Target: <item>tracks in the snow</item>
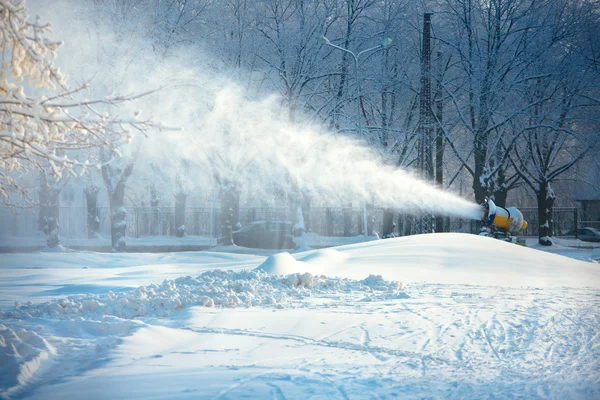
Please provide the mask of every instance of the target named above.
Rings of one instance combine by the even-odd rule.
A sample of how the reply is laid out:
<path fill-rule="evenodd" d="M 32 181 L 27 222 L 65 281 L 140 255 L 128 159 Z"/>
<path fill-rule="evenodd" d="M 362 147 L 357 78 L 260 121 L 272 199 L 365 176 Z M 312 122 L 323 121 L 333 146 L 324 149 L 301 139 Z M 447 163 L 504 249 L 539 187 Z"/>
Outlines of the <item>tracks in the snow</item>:
<path fill-rule="evenodd" d="M 308 353 L 326 348 L 332 352 L 346 352 L 371 355 L 378 363 L 376 369 L 384 376 L 390 377 L 415 374 L 432 379 L 450 374 L 458 379 L 489 379 L 502 376 L 542 379 L 568 379 L 594 381 L 599 380 L 600 361 L 600 320 L 597 316 L 600 310 L 600 298 L 593 290 L 575 289 L 578 293 L 572 293 L 562 288 L 538 290 L 466 286 L 416 285 L 408 288 L 411 299 L 391 302 L 373 302 L 332 309 L 333 314 L 361 315 L 365 321 L 313 336 L 246 329 L 230 329 L 197 326 L 185 328 L 200 334 L 219 334 L 255 337 L 277 342 L 285 341 L 292 342 L 289 346 L 305 348 Z M 319 312 L 328 312 L 322 307 L 318 307 Z"/>

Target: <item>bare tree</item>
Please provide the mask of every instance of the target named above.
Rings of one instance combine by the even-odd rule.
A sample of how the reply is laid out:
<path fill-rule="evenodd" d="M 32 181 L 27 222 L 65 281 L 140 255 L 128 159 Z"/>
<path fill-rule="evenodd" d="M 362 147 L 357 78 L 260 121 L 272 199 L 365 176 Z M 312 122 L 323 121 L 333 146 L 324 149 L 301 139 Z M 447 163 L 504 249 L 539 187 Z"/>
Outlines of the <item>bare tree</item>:
<path fill-rule="evenodd" d="M 545 11 L 542 5 L 535 1 L 497 0 L 488 1 L 472 0 L 446 0 L 440 6 L 440 11 L 447 21 L 444 27 L 438 31 L 436 38 L 444 44 L 445 50 L 454 57 L 449 79 L 442 85 L 450 107 L 446 116 L 455 120 L 453 132 L 447 131 L 448 141 L 455 155 L 461 162 L 472 178 L 475 201 L 481 202 L 496 190 L 508 190 L 505 177 L 510 167 L 508 156 L 518 135 L 510 125 L 521 113 L 534 107 L 534 103 L 523 104 L 511 100 L 520 88 L 519 83 L 535 79 L 528 67 L 532 61 L 544 55 L 542 49 L 534 54 L 525 52 L 533 38 L 542 33 L 542 27 L 537 19 Z M 470 135 L 472 146 L 462 148 L 456 143 L 466 134 Z"/>
<path fill-rule="evenodd" d="M 527 52 L 536 52 L 541 48 L 545 49 L 544 56 L 529 64 L 530 75 L 537 75 L 536 79 L 521 83 L 522 103 L 534 104 L 519 116 L 520 140 L 511 152 L 513 164 L 518 174 L 536 195 L 538 207 L 539 233 L 539 244 L 551 246 L 552 211 L 557 195 L 551 185 L 559 176 L 563 175 L 584 158 L 587 154 L 598 150 L 600 121 L 598 114 L 600 110 L 600 92 L 595 84 L 600 78 L 600 71 L 595 60 L 590 54 L 598 54 L 597 49 L 590 48 L 588 38 L 590 33 L 600 34 L 600 22 L 597 5 L 584 2 L 580 4 L 556 1 L 545 15 L 547 23 L 544 27 L 543 34 L 535 38 Z"/>

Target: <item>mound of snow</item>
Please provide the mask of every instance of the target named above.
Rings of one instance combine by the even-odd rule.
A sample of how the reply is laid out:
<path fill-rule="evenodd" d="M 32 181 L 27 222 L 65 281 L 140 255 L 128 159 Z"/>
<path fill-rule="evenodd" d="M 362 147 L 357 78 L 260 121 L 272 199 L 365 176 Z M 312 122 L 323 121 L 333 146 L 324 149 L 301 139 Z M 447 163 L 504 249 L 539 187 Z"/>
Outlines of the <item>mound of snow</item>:
<path fill-rule="evenodd" d="M 389 290 L 390 283 L 384 280 L 381 275 L 370 275 L 359 283 L 369 287 L 373 290 L 385 291 Z M 396 282 L 396 285 L 394 289 L 399 291 L 403 289 L 403 285 L 399 282 Z"/>
<path fill-rule="evenodd" d="M 55 354 L 55 349 L 43 338 L 36 333 L 25 329 L 14 330 L 10 328 L 0 324 L 0 397 L 7 398 L 17 391 L 30 380 L 40 367 L 43 360 L 47 359 L 51 355 Z"/>
<path fill-rule="evenodd" d="M 268 256 L 266 260 L 255 269 L 257 271 L 262 271 L 272 275 L 286 275 L 293 274 L 299 272 L 301 267 L 298 265 L 298 261 L 294 258 L 287 252 L 282 252 L 272 255 Z"/>
<path fill-rule="evenodd" d="M 343 263 L 348 257 L 347 255 L 341 252 L 331 248 L 327 248 L 315 251 L 299 259 L 299 260 L 303 262 L 322 265 L 335 264 Z"/>
<path fill-rule="evenodd" d="M 283 279 L 282 282 L 289 287 L 294 286 L 300 286 L 307 287 L 315 284 L 315 281 L 313 275 L 307 272 L 300 275 L 292 274 Z"/>
<path fill-rule="evenodd" d="M 344 262 L 347 256 L 333 249 L 321 249 L 313 252 L 297 260 L 287 252 L 278 253 L 270 256 L 261 264 L 254 271 L 262 271 L 272 275 L 287 275 L 309 273 L 315 275 L 323 274 L 328 275 L 328 271 L 330 267 Z"/>
<path fill-rule="evenodd" d="M 106 317 L 111 316 L 126 319 L 142 317 L 166 317 L 188 306 L 225 307 L 275 306 L 280 308 L 286 303 L 300 308 L 307 298 L 322 296 L 329 297 L 335 296 L 341 301 L 374 301 L 393 298 L 405 298 L 401 284 L 376 277 L 361 281 L 339 278 L 330 278 L 322 275 L 316 276 L 308 272 L 301 274 L 281 274 L 273 275 L 261 270 L 249 271 L 233 271 L 215 270 L 206 272 L 195 278 L 189 276 L 171 280 L 165 280 L 161 285 L 153 284 L 129 291 L 99 295 L 92 294 L 71 296 L 38 304 L 17 304 L 13 310 L 0 313 L 0 319 L 23 319 L 35 317 L 54 317 L 62 319 L 92 319 L 103 321 L 89 325 L 76 324 L 72 329 L 80 329 L 84 332 L 93 331 L 98 335 L 119 334 L 119 329 L 131 330 L 133 326 L 114 327 Z M 289 263 L 289 257 L 296 262 L 289 254 L 274 258 L 283 261 L 283 267 Z M 285 270 L 280 263 L 274 262 L 273 272 Z"/>
<path fill-rule="evenodd" d="M 336 249 L 348 257 L 346 262 L 328 266 L 324 273 L 330 276 L 340 276 L 356 279 L 363 279 L 370 274 L 379 274 L 388 280 L 401 280 L 405 282 L 420 282 L 444 284 L 463 284 L 487 286 L 522 287 L 554 287 L 559 286 L 600 288 L 600 269 L 596 263 L 585 262 L 559 255 L 541 251 L 488 237 L 469 234 L 449 233 L 435 233 L 394 238 L 338 247 Z"/>

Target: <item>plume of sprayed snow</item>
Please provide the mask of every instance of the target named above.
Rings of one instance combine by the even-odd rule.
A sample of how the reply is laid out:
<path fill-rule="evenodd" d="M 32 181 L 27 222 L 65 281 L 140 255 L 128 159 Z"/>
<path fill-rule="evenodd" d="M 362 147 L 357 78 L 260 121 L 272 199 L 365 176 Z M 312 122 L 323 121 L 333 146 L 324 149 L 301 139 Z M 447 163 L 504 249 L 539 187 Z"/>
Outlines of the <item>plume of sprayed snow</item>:
<path fill-rule="evenodd" d="M 240 87 L 229 85 L 215 94 L 215 104 L 203 120 L 202 133 L 194 144 L 186 149 L 190 157 L 195 153 L 218 154 L 212 166 L 223 169 L 221 173 L 235 177 L 242 182 L 253 181 L 263 188 L 278 186 L 290 193 L 299 188 L 338 203 L 360 199 L 374 202 L 380 206 L 424 210 L 434 213 L 477 219 L 481 218 L 481 207 L 452 194 L 438 189 L 416 178 L 411 173 L 381 164 L 373 151 L 348 138 L 329 134 L 313 126 L 294 125 L 286 121 L 285 114 L 279 106 L 279 100 L 274 96 L 258 101 L 245 100 Z"/>
<path fill-rule="evenodd" d="M 173 188 L 176 176 L 188 192 L 214 184 L 215 177 L 227 178 L 240 187 L 251 185 L 254 191 L 265 198 L 276 190 L 287 193 L 307 192 L 332 204 L 341 204 L 365 200 L 384 207 L 425 210 L 432 213 L 479 219 L 481 215 L 481 207 L 454 195 L 437 189 L 404 171 L 381 164 L 374 152 L 350 139 L 332 134 L 317 126 L 300 123 L 294 125 L 289 122 L 280 98 L 271 95 L 259 100 L 249 100 L 244 90 L 229 80 L 225 68 L 214 68 L 220 64 L 196 47 L 173 53 L 169 58 L 158 58 L 143 37 L 135 37 L 131 31 L 117 36 L 107 27 L 90 28 L 85 20 L 85 9 L 58 14 L 54 8 L 47 7 L 48 16 L 58 29 L 57 38 L 64 37 L 66 54 L 59 51 L 61 66 L 80 80 L 86 77 L 76 75 L 81 70 L 97 75 L 93 83 L 102 83 L 91 95 L 98 97 L 112 91 L 123 93 L 140 93 L 163 86 L 160 91 L 133 104 L 122 104 L 122 111 L 133 114 L 141 108 L 143 116 L 150 116 L 168 125 L 182 127 L 182 132 L 159 133 L 149 138 L 138 138 L 125 154 L 142 145 L 134 172 L 138 179 L 131 179 L 129 184 L 145 186 L 150 180 L 164 192 Z M 188 160 L 186 171 L 181 171 L 182 159 Z"/>

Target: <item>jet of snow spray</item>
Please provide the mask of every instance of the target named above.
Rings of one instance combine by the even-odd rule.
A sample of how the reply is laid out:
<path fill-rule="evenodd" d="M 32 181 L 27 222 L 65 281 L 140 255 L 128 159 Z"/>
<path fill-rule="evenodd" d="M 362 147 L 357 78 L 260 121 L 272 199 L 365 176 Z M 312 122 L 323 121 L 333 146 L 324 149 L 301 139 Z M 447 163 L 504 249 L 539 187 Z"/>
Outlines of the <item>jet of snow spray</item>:
<path fill-rule="evenodd" d="M 290 194 L 298 190 L 307 191 L 317 196 L 339 204 L 360 200 L 370 201 L 380 206 L 401 209 L 422 210 L 437 214 L 475 219 L 481 219 L 483 212 L 481 206 L 439 189 L 417 178 L 408 172 L 382 164 L 371 150 L 348 138 L 332 135 L 313 127 L 287 122 L 278 98 L 272 97 L 259 101 L 250 101 L 244 98 L 239 87 L 231 85 L 216 93 L 214 106 L 202 119 L 201 125 L 202 135 L 191 136 L 197 146 L 187 146 L 182 150 L 189 157 L 198 158 L 198 149 L 202 149 L 214 167 L 217 159 L 222 176 L 235 175 L 236 180 L 243 183 L 252 182 L 255 189 L 259 187 L 266 191 L 270 188 L 279 187 Z"/>

